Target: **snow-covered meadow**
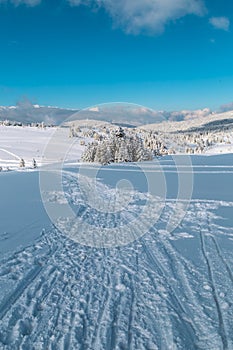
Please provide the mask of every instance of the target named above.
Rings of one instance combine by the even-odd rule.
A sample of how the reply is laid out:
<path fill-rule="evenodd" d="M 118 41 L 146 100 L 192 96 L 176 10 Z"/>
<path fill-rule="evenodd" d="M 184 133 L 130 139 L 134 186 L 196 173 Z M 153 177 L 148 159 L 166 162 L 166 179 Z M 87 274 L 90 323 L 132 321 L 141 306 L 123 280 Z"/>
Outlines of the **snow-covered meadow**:
<path fill-rule="evenodd" d="M 17 158 L 10 159 L 11 153 L 27 161 L 25 171 L 0 172 L 0 323 L 0 350 L 22 349 L 33 350 L 55 349 L 118 350 L 233 349 L 233 273 L 233 194 L 232 187 L 233 165 L 233 154 L 203 156 L 199 155 L 181 155 L 167 156 L 144 163 L 124 163 L 101 166 L 96 164 L 83 165 L 80 160 L 84 148 L 79 139 L 68 138 L 69 129 L 45 129 L 21 128 L 22 135 L 17 134 L 14 127 L 4 127 L 0 129 L 2 154 L 0 166 L 19 170 Z M 29 172 L 34 157 L 42 167 Z M 68 150 L 61 168 L 55 163 L 62 161 L 64 148 Z M 57 131 L 55 141 L 48 147 L 52 134 Z M 75 216 L 66 215 L 68 206 Z M 55 162 L 47 168 L 47 164 Z"/>
<path fill-rule="evenodd" d="M 61 158 L 59 154 L 59 147 L 61 147 L 65 144 L 69 144 L 71 148 L 68 157 L 74 160 L 79 160 L 83 151 L 84 147 L 77 142 L 75 142 L 69 138 L 69 128 L 59 128 L 59 132 L 58 147 L 54 149 L 53 157 L 48 160 L 44 155 L 44 149 L 55 132 L 58 136 L 57 127 L 46 127 L 42 128 L 38 127 L 16 126 L 6 126 L 0 125 L 0 167 L 4 170 L 20 170 L 20 160 L 25 159 L 25 170 L 30 170 L 32 167 L 32 162 L 34 158 L 38 166 L 40 166 L 49 162 L 54 162 L 61 161 Z"/>

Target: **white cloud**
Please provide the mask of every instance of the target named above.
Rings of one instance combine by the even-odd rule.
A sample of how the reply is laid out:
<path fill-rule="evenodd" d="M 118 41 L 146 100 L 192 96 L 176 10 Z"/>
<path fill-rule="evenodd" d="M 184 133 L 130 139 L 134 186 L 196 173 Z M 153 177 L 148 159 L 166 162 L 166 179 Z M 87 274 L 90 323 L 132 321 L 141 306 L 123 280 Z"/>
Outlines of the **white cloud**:
<path fill-rule="evenodd" d="M 214 27 L 217 29 L 219 29 L 223 30 L 228 31 L 230 26 L 230 20 L 226 17 L 213 17 L 209 19 L 209 23 Z"/>
<path fill-rule="evenodd" d="M 201 16 L 205 14 L 205 8 L 203 0 L 116 0 L 67 0 L 71 6 L 86 5 L 92 7 L 101 7 L 105 9 L 107 13 L 111 16 L 115 25 L 123 28 L 128 33 L 137 34 L 141 32 L 152 34 L 162 32 L 167 23 L 181 18 L 187 15 L 194 15 Z"/>
<path fill-rule="evenodd" d="M 41 0 L 0 0 L 0 5 L 1 3 L 5 4 L 8 3 L 12 4 L 16 6 L 23 5 L 31 6 L 32 7 L 37 5 L 41 3 Z"/>

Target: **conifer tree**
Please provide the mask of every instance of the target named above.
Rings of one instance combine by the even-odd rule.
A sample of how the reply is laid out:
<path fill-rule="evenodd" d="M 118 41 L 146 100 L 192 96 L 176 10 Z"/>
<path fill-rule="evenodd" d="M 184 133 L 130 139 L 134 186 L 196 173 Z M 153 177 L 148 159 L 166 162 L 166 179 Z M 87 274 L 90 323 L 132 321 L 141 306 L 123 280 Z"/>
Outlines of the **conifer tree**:
<path fill-rule="evenodd" d="M 25 162 L 23 158 L 21 158 L 19 166 L 22 168 L 25 167 Z"/>

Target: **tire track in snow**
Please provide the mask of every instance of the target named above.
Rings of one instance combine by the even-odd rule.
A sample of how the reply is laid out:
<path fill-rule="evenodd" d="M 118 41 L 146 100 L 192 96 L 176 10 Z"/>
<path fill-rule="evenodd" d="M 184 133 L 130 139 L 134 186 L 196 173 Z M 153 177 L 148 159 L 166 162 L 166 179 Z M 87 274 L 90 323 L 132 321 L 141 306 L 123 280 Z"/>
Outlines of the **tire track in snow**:
<path fill-rule="evenodd" d="M 166 303 L 174 310 L 177 315 L 178 319 L 182 319 L 182 327 L 186 328 L 189 335 L 193 340 L 192 343 L 194 344 L 196 337 L 196 331 L 189 317 L 190 312 L 185 309 L 180 301 L 175 289 L 175 288 L 166 276 L 169 276 L 168 270 L 165 267 L 165 263 L 162 267 L 162 256 L 157 248 L 159 242 L 161 243 L 158 236 L 156 240 L 153 240 L 153 251 L 151 241 L 149 246 L 147 245 L 145 237 L 143 237 L 141 242 L 143 246 L 144 252 L 146 253 L 149 263 L 147 266 L 147 272 L 155 291 L 156 290 L 156 286 L 154 282 L 154 278 L 149 271 L 153 271 L 156 277 L 158 277 L 157 273 L 159 272 L 159 276 L 162 277 L 166 285 L 166 289 L 170 296 L 171 302 L 167 300 Z M 167 340 L 167 336 L 162 332 L 163 326 L 161 325 L 156 332 L 157 336 L 160 335 L 161 338 L 159 342 L 161 346 L 168 346 Z M 171 325 L 171 322 L 168 311 L 168 309 L 166 313 L 166 306 L 160 301 L 163 306 L 163 314 L 166 314 L 165 321 L 167 325 Z M 170 337 L 170 343 L 172 343 L 173 333 L 171 326 Z M 159 322 L 160 317 L 158 310 L 156 321 Z M 170 255 L 166 253 L 166 257 L 170 257 Z M 128 218 L 133 215 L 127 214 Z M 160 255 L 160 259 L 156 258 Z M 174 277 L 177 276 L 177 271 Z M 149 313 L 151 312 L 148 310 L 146 311 Z"/>
<path fill-rule="evenodd" d="M 128 350 L 133 350 L 133 334 L 135 317 L 136 299 L 136 295 L 135 280 L 133 276 L 131 278 L 131 295 L 132 295 L 129 308 L 130 309 L 128 326 L 127 334 L 128 332 L 127 338 L 127 342 Z"/>
<path fill-rule="evenodd" d="M 33 281 L 39 274 L 42 271 L 43 267 L 38 265 L 29 272 L 20 283 L 19 283 L 14 291 L 4 299 L 0 305 L 0 320 L 2 320 L 8 311 L 12 308 L 15 303 L 29 286 Z"/>
<path fill-rule="evenodd" d="M 164 250 L 167 262 L 173 271 L 173 274 L 179 284 L 180 288 L 182 291 L 183 299 L 186 298 L 187 302 L 185 303 L 187 308 L 187 313 L 193 315 L 192 320 L 196 330 L 196 334 L 198 338 L 202 339 L 202 345 L 199 340 L 198 346 L 206 347 L 206 342 L 211 341 L 211 337 L 209 337 L 213 330 L 211 326 L 209 317 L 204 313 L 202 306 L 200 303 L 200 294 L 198 300 L 197 295 L 199 294 L 198 290 L 195 290 L 195 294 L 190 282 L 190 275 L 186 274 L 185 268 L 181 262 L 172 246 L 168 240 L 161 239 L 162 249 L 157 249 L 156 255 L 159 257 L 159 261 L 163 260 L 161 256 L 163 248 Z M 212 347 L 216 344 L 208 343 L 208 347 Z"/>
<path fill-rule="evenodd" d="M 182 327 L 186 329 L 186 331 L 189 335 L 189 340 L 190 344 L 195 344 L 197 339 L 196 338 L 196 332 L 194 327 L 192 323 L 186 320 L 190 319 L 189 318 L 189 315 L 184 307 L 180 301 L 174 288 L 171 284 L 162 265 L 161 264 L 152 252 L 151 248 L 144 244 L 144 250 L 150 262 L 150 266 L 156 271 L 157 270 L 161 276 L 163 276 L 165 282 L 170 295 L 170 298 L 173 304 L 176 305 L 178 312 L 177 314 L 179 318 L 183 321 L 182 326 Z"/>
<path fill-rule="evenodd" d="M 229 265 L 222 254 L 219 246 L 215 238 L 216 237 L 211 236 L 211 238 L 214 244 L 219 257 L 225 267 L 227 272 L 228 272 L 229 277 L 233 285 L 233 274 Z"/>
<path fill-rule="evenodd" d="M 34 266 L 19 283 L 14 291 L 4 299 L 2 303 L 0 308 L 1 312 L 0 316 L 3 322 L 6 315 L 11 310 L 17 310 L 19 304 L 19 300 L 23 297 L 23 304 L 25 306 L 31 302 L 28 298 L 28 294 L 29 288 L 34 289 L 33 285 L 40 275 L 42 276 L 42 280 L 46 281 L 45 274 L 49 274 L 50 267 L 50 263 L 53 259 L 56 253 L 59 249 L 64 244 L 62 238 L 57 244 L 57 241 L 52 239 L 57 236 L 57 231 L 52 231 L 47 234 L 52 236 L 48 238 L 44 235 L 41 241 L 39 241 L 41 245 L 44 238 L 44 244 L 54 241 L 49 246 L 48 250 L 46 245 L 47 250 L 46 254 L 37 256 L 35 254 L 33 262 Z M 38 240 L 32 247 L 26 247 L 20 251 L 20 255 L 26 252 L 31 250 L 36 252 L 36 246 L 38 245 Z M 36 315 L 33 315 L 35 308 L 31 312 L 31 317 L 34 319 Z M 18 253 L 16 254 L 13 261 L 19 259 Z M 42 290 L 44 288 L 44 284 L 42 282 L 41 286 Z M 10 322 L 12 321 L 6 319 L 5 323 L 6 322 Z M 20 343 L 18 343 L 17 347 L 21 347 Z M 28 308 L 28 312 L 30 312 L 30 305 Z M 52 274 L 55 270 L 52 267 Z M 49 294 L 49 292 L 45 291 L 46 294 Z M 37 299 L 37 303 L 40 301 Z M 5 330 L 3 334 L 6 334 Z M 15 320 L 16 325 L 17 320 Z M 46 299 L 46 295 L 44 296 Z"/>
<path fill-rule="evenodd" d="M 219 334 L 221 338 L 222 342 L 223 348 L 225 350 L 229 349 L 227 335 L 224 322 L 223 312 L 222 312 L 216 289 L 214 278 L 214 273 L 212 268 L 212 264 L 207 252 L 206 248 L 204 235 L 202 231 L 202 228 L 200 226 L 200 234 L 201 248 L 204 259 L 205 260 L 208 272 L 209 280 L 212 288 L 212 292 L 213 298 L 215 304 L 218 317 L 218 321 L 219 327 L 218 325 L 219 330 Z"/>
<path fill-rule="evenodd" d="M 210 218 L 208 214 L 207 215 L 207 229 L 210 235 L 210 237 L 212 241 L 213 242 L 218 256 L 222 262 L 227 272 L 232 283 L 233 283 L 233 274 L 228 264 L 224 258 L 218 243 L 216 239 L 212 233 L 210 228 L 211 226 Z"/>

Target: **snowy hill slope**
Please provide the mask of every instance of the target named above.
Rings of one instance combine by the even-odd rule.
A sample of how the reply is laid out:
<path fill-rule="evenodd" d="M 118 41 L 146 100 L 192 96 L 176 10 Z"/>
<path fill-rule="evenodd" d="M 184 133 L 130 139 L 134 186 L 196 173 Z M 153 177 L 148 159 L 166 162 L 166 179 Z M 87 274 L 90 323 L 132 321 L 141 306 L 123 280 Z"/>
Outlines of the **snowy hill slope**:
<path fill-rule="evenodd" d="M 69 144 L 71 148 L 68 155 L 69 159 L 77 160 L 81 158 L 84 147 L 76 140 L 69 138 L 69 128 L 46 128 L 28 127 L 0 126 L 0 165 L 5 171 L 8 167 L 11 170 L 19 170 L 20 160 L 22 157 L 25 161 L 26 168 L 31 168 L 33 157 L 36 161 L 37 165 L 46 164 L 48 161 L 44 154 L 44 150 L 47 144 L 52 137 L 54 133 L 58 134 L 56 130 L 60 130 L 58 142 L 60 146 Z M 49 159 L 49 162 L 56 162 L 61 160 L 61 157 L 59 153 L 59 149 L 57 147 L 54 151 L 53 157 Z"/>
<path fill-rule="evenodd" d="M 70 238 L 68 231 L 69 223 L 61 216 L 59 230 L 50 224 L 40 198 L 38 184 L 38 172 L 0 174 L 1 198 L 1 216 L 9 218 L 13 216 L 15 224 L 9 225 L 9 221 L 0 221 L 1 259 L 0 278 L 0 348 L 5 350 L 18 349 L 96 349 L 138 349 L 142 350 L 171 349 L 231 349 L 233 345 L 233 314 L 232 310 L 233 288 L 233 228 L 232 214 L 233 208 L 233 194 L 231 188 L 233 155 L 209 157 L 191 156 L 192 168 L 180 165 L 181 174 L 187 178 L 192 171 L 194 178 L 194 190 L 183 220 L 174 231 L 169 232 L 166 227 L 170 219 L 175 219 L 187 200 L 180 201 L 177 208 L 178 175 L 175 163 L 179 158 L 164 157 L 157 163 L 145 163 L 143 170 L 136 164 L 99 167 L 96 184 L 100 199 L 110 207 L 112 198 L 117 194 L 115 186 L 123 181 L 130 181 L 134 187 L 129 190 L 128 202 L 118 202 L 123 206 L 117 212 L 98 210 L 87 199 L 82 189 L 89 188 L 91 172 L 81 177 L 77 175 L 77 167 L 66 162 L 63 174 L 63 187 L 65 196 L 76 214 L 79 224 L 76 238 L 85 238 L 88 232 L 81 230 L 87 222 L 100 238 L 104 230 L 122 227 L 125 233 L 129 223 L 139 219 L 142 224 L 151 219 L 151 212 L 143 210 L 148 199 L 148 190 L 145 172 L 155 185 L 155 190 L 159 192 L 161 173 L 165 176 L 167 192 L 165 203 L 159 216 L 143 235 L 126 246 L 107 248 L 85 246 Z M 47 195 L 49 203 L 63 208 L 64 203 L 60 193 L 52 190 Z M 29 187 L 34 189 L 30 197 L 26 194 Z M 153 216 L 162 203 L 157 202 Z M 40 212 L 39 220 L 35 222 L 35 215 Z M 11 188 L 20 188 L 20 194 Z M 15 202 L 18 209 L 11 209 Z"/>
<path fill-rule="evenodd" d="M 68 123 L 63 127 L 32 127 L 6 126 L 0 125 L 0 170 L 19 170 L 21 159 L 23 157 L 27 169 L 32 168 L 34 158 L 38 166 L 60 161 L 62 157 L 59 150 L 65 147 L 67 148 L 66 160 L 72 160 L 76 162 L 80 160 L 86 148 L 87 144 L 101 138 L 108 140 L 112 134 L 118 130 L 117 126 L 101 121 L 83 120 Z M 170 132 L 169 125 L 173 128 L 174 123 L 164 123 L 159 126 L 165 129 L 165 132 L 157 130 L 150 126 L 144 126 L 139 129 L 124 128 L 126 134 L 133 137 L 137 134 L 142 138 L 145 146 L 150 150 L 154 151 L 155 144 L 161 144 L 161 149 L 163 148 L 164 154 L 169 153 L 185 153 L 188 146 L 192 150 L 199 153 L 202 147 L 202 153 L 212 154 L 225 153 L 233 153 L 233 139 L 231 129 L 232 124 L 226 122 L 223 115 L 220 120 L 207 119 L 208 123 L 203 126 L 199 123 L 195 128 L 193 126 L 194 131 L 175 131 Z M 58 138 L 49 160 L 44 153 L 45 147 L 54 136 Z M 208 129 L 211 123 L 213 129 Z"/>
<path fill-rule="evenodd" d="M 176 122 L 166 121 L 162 123 L 157 124 L 149 124 L 142 127 L 148 130 L 153 130 L 165 132 L 190 131 L 201 131 L 206 128 L 206 129 L 210 129 L 214 130 L 222 126 L 227 125 L 233 128 L 233 111 L 227 111 L 229 112 L 211 114 L 207 116 L 202 117 L 198 117 L 183 121 Z"/>

